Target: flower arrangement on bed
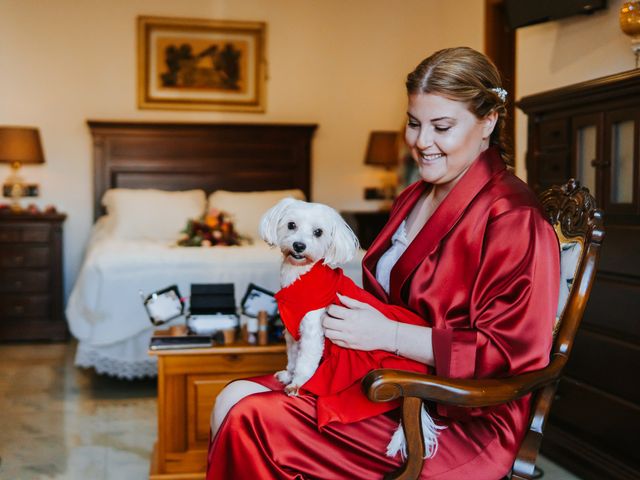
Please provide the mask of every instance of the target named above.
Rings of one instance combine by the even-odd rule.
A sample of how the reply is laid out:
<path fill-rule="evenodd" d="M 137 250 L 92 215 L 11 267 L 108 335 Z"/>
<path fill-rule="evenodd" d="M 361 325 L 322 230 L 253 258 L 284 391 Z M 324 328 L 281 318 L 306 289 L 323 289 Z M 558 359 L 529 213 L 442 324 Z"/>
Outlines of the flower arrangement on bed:
<path fill-rule="evenodd" d="M 251 239 L 237 233 L 230 215 L 223 211 L 213 208 L 205 216 L 199 219 L 189 219 L 177 242 L 177 246 L 194 247 L 231 246 L 251 243 Z"/>

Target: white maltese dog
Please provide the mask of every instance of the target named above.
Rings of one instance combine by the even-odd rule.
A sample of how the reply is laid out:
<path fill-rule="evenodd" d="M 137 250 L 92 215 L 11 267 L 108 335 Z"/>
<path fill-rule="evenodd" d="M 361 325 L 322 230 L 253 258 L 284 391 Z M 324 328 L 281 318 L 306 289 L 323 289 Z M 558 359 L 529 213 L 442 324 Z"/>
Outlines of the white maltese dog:
<path fill-rule="evenodd" d="M 353 258 L 359 247 L 358 239 L 349 226 L 335 210 L 323 204 L 304 202 L 286 197 L 262 216 L 260 227 L 260 235 L 268 244 L 278 246 L 283 254 L 280 279 L 282 288 L 288 287 L 311 269 L 320 260 L 331 267 L 346 263 Z M 300 340 L 295 341 L 288 328 L 285 333 L 288 360 L 287 368 L 276 374 L 277 379 L 286 386 L 285 390 L 288 395 L 297 395 L 300 388 L 313 376 L 322 357 L 324 346 L 324 335 L 320 319 L 326 308 L 322 307 L 306 313 L 299 326 Z"/>
<path fill-rule="evenodd" d="M 393 314 L 401 307 L 385 304 L 357 286 L 336 267 L 351 260 L 359 247 L 357 238 L 342 217 L 333 209 L 325 205 L 286 198 L 264 214 L 260 226 L 260 235 L 268 243 L 279 248 L 283 255 L 280 278 L 282 289 L 276 295 L 282 319 L 287 328 L 285 334 L 288 360 L 286 369 L 275 373 L 276 378 L 285 385 L 285 392 L 291 396 L 297 396 L 301 388 L 318 396 L 318 423 L 320 427 L 332 421 L 352 422 L 397 408 L 397 404 L 370 402 L 361 391 L 360 381 L 371 369 L 384 367 L 426 372 L 425 365 L 378 350 L 370 352 L 343 348 L 325 340 L 321 319 L 326 307 L 332 303 L 338 303 L 336 292 L 372 305 L 389 318 L 424 325 L 424 321 L 416 315 L 413 320 L 405 309 L 401 316 Z M 423 407 L 422 416 L 423 431 L 427 456 L 436 454 L 438 427 Z M 394 457 L 398 452 L 407 454 L 403 429 L 399 425 L 387 448 L 387 455 Z M 337 418 L 335 411 L 342 412 Z"/>

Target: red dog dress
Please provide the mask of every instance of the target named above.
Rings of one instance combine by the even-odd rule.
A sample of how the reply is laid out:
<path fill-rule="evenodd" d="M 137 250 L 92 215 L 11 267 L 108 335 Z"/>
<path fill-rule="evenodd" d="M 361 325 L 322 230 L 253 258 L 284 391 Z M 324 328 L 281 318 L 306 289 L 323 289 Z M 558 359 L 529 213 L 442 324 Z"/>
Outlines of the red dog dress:
<path fill-rule="evenodd" d="M 326 339 L 323 355 L 315 374 L 300 388 L 317 396 L 317 410 L 318 424 L 320 428 L 331 422 L 351 423 L 395 409 L 400 405 L 397 401 L 380 403 L 370 401 L 361 389 L 361 380 L 371 369 L 386 368 L 426 373 L 428 369 L 427 365 L 381 350 L 365 351 L 343 348 Z M 371 305 L 388 318 L 405 323 L 426 326 L 425 320 L 409 310 L 393 305 L 386 304 L 356 285 L 340 268 L 333 269 L 319 261 L 305 274 L 288 286 L 282 289 L 275 295 L 283 323 L 295 340 L 299 340 L 300 324 L 305 314 L 311 311 L 326 307 L 331 304 L 340 304 L 337 293 Z"/>

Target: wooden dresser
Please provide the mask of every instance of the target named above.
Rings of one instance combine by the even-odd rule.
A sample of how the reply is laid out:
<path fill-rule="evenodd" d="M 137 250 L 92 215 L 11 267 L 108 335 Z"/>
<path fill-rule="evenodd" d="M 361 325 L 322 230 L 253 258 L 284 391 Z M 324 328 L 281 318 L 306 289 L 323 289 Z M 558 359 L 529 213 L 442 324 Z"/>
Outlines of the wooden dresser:
<path fill-rule="evenodd" d="M 11 340 L 66 340 L 68 333 L 63 311 L 62 225 L 67 215 L 62 214 L 54 214 L 2 213 L 0 217 L 0 341 Z"/>
<path fill-rule="evenodd" d="M 154 447 L 149 479 L 153 480 L 204 479 L 206 467 L 210 425 L 210 416 L 217 394 L 232 380 L 277 372 L 286 366 L 286 348 L 284 344 L 261 346 L 236 344 L 227 346 L 149 352 L 158 357 L 158 440 Z"/>
<path fill-rule="evenodd" d="M 640 451 L 636 442 L 640 426 L 640 288 L 640 70 L 634 70 L 522 98 L 518 105 L 528 116 L 527 170 L 529 183 L 538 191 L 575 177 L 593 193 L 599 207 L 603 209 L 606 233 L 594 285 L 574 347 L 551 410 L 542 445 L 542 453 L 587 479 L 640 479 Z"/>

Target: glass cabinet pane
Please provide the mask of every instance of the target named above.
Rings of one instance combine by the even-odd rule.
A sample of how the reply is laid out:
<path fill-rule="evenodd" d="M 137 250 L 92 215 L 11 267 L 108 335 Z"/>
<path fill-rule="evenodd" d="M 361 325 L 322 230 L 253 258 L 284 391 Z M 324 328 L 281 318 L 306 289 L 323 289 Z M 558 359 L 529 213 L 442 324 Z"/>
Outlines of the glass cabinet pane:
<path fill-rule="evenodd" d="M 634 135 L 634 129 L 635 125 L 633 119 L 612 124 L 612 142 L 611 171 L 611 192 L 610 201 L 617 204 L 633 202 L 633 182 L 634 178 L 633 171 Z"/>
<path fill-rule="evenodd" d="M 592 165 L 592 161 L 596 160 L 597 150 L 597 129 L 595 125 L 582 127 L 577 129 L 577 169 L 576 176 L 582 185 L 588 188 L 592 195 L 596 195 L 596 167 Z"/>

